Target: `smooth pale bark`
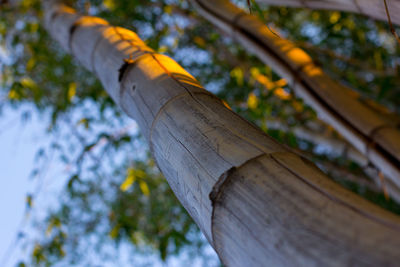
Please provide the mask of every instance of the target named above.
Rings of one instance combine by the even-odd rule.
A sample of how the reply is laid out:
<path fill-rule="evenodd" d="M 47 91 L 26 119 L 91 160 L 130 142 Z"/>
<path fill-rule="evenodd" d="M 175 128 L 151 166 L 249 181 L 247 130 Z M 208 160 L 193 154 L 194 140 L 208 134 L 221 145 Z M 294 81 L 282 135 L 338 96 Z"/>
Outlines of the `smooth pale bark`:
<path fill-rule="evenodd" d="M 50 34 L 100 79 L 107 91 L 125 112 L 137 121 L 149 143 L 156 162 L 177 196 L 201 229 L 227 266 L 332 266 L 357 265 L 388 266 L 397 264 L 400 260 L 400 218 L 368 202 L 331 181 L 311 163 L 296 155 L 226 107 L 219 99 L 201 87 L 195 79 L 170 58 L 154 53 L 132 31 L 110 26 L 102 19 L 77 16 L 71 9 L 56 5 L 48 8 L 45 22 Z"/>
<path fill-rule="evenodd" d="M 248 51 L 256 55 L 276 72 L 288 81 L 297 96 L 301 97 L 304 101 L 316 110 L 319 117 L 332 126 L 341 134 L 358 150 L 362 153 L 390 179 L 400 188 L 400 132 L 395 125 L 388 124 L 387 120 L 361 102 L 353 91 L 334 81 L 317 66 L 309 55 L 289 41 L 277 36 L 262 22 L 257 17 L 248 14 L 226 0 L 216 0 L 212 1 L 202 0 L 190 0 L 204 17 L 242 44 Z"/>
<path fill-rule="evenodd" d="M 259 3 L 281 6 L 296 7 L 308 8 L 315 9 L 322 9 L 343 11 L 347 11 L 361 14 L 379 20 L 388 21 L 388 20 L 383 0 L 255 0 Z M 391 16 L 392 23 L 400 25 L 400 0 L 386 0 L 388 5 L 389 12 Z"/>

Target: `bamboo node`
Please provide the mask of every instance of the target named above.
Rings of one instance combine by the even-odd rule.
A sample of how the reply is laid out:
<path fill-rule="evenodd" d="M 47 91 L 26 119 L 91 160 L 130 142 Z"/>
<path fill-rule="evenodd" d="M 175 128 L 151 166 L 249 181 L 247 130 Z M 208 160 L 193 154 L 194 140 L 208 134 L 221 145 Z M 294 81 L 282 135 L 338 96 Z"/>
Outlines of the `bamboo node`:
<path fill-rule="evenodd" d="M 242 17 L 247 15 L 247 13 L 243 11 L 240 12 L 234 16 L 233 20 L 232 21 L 232 27 L 236 29 L 236 27 L 237 29 L 239 25 L 238 23 L 239 21 Z"/>
<path fill-rule="evenodd" d="M 216 201 L 223 186 L 227 181 L 231 175 L 237 169 L 236 167 L 232 167 L 225 172 L 218 178 L 211 191 L 209 194 L 209 198 L 214 205 L 215 200 Z"/>
<path fill-rule="evenodd" d="M 144 53 L 140 55 L 134 58 L 133 59 L 133 54 L 130 54 L 129 58 L 127 58 L 123 59 L 123 63 L 119 69 L 118 81 L 121 82 L 123 79 L 126 72 L 128 68 L 133 66 L 140 60 L 147 56 L 154 54 L 154 52 L 140 50 L 139 51 Z"/>
<path fill-rule="evenodd" d="M 371 130 L 369 134 L 368 133 L 368 138 L 369 138 L 368 142 L 366 146 L 366 155 L 369 161 L 369 153 L 370 149 L 376 146 L 376 142 L 375 138 L 379 131 L 386 128 L 393 128 L 393 126 L 388 124 L 384 124 L 380 125 Z"/>
<path fill-rule="evenodd" d="M 69 30 L 69 34 L 68 45 L 69 50 L 72 51 L 72 43 L 73 35 L 78 27 L 82 24 L 82 21 L 78 18 L 71 26 Z"/>

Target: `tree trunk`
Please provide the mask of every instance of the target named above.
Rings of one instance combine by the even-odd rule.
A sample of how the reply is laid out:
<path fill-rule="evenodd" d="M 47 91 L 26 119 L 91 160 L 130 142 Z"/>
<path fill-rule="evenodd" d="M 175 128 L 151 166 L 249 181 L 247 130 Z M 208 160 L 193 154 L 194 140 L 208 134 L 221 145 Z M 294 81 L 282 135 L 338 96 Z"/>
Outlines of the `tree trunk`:
<path fill-rule="evenodd" d="M 230 110 L 216 97 L 201 87 L 197 81 L 173 60 L 150 49 L 132 31 L 111 26 L 99 18 L 80 16 L 64 6 L 54 5 L 47 8 L 45 23 L 50 33 L 68 51 L 77 57 L 84 66 L 95 73 L 114 100 L 126 113 L 137 121 L 150 146 L 157 163 L 173 190 L 227 266 L 333 266 L 356 265 L 389 266 L 400 262 L 400 218 L 368 202 L 331 181 L 311 163 L 296 155 Z"/>
<path fill-rule="evenodd" d="M 400 133 L 396 126 L 390 124 L 375 111 L 362 103 L 351 89 L 345 87 L 334 81 L 315 64 L 309 55 L 289 41 L 277 36 L 255 16 L 249 15 L 226 0 L 215 0 L 211 2 L 206 0 L 190 0 L 205 18 L 230 35 L 274 70 L 288 81 L 297 96 L 301 97 L 304 101 L 316 110 L 319 117 L 332 126 L 341 134 L 357 149 L 362 153 L 389 178 L 400 188 Z"/>
<path fill-rule="evenodd" d="M 379 20 L 388 21 L 387 13 L 385 9 L 384 0 L 256 0 L 257 2 L 267 4 L 281 6 L 298 7 L 316 9 L 323 9 L 332 10 L 347 11 L 361 14 Z M 392 23 L 400 25 L 400 0 L 386 0 L 391 17 Z"/>

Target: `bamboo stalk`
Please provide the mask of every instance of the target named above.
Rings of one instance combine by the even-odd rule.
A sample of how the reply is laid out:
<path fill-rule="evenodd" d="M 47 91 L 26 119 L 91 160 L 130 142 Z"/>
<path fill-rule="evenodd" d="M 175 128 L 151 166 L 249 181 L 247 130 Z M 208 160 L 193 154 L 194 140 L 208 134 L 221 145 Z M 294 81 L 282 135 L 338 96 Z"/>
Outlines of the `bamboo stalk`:
<path fill-rule="evenodd" d="M 323 9 L 332 10 L 347 11 L 357 13 L 376 19 L 388 22 L 388 18 L 385 7 L 385 4 L 383 0 L 255 0 L 260 3 L 272 5 L 294 7 L 298 7 L 316 9 Z M 387 0 L 388 8 L 392 22 L 395 24 L 400 25 L 400 0 Z"/>
<path fill-rule="evenodd" d="M 296 155 L 230 110 L 216 97 L 202 88 L 196 80 L 173 60 L 151 50 L 132 31 L 111 26 L 98 18 L 79 16 L 70 9 L 57 5 L 50 5 L 46 12 L 46 25 L 51 35 L 100 79 L 107 91 L 124 111 L 137 121 L 149 143 L 157 164 L 178 197 L 227 266 L 311 266 L 366 265 L 385 266 L 397 264 L 400 259 L 398 248 L 400 244 L 400 218 L 368 202 L 331 181 L 311 163 Z"/>
<path fill-rule="evenodd" d="M 400 134 L 395 125 L 391 125 L 381 116 L 360 101 L 351 89 L 345 87 L 336 82 L 323 72 L 305 52 L 286 39 L 280 38 L 273 33 L 255 16 L 249 15 L 226 0 L 216 0 L 212 2 L 201 0 L 191 0 L 194 5 L 204 17 L 242 44 L 250 52 L 256 55 L 276 72 L 287 80 L 292 87 L 297 96 L 301 97 L 304 101 L 316 110 L 319 117 L 332 126 L 342 135 L 358 150 L 367 157 L 369 161 L 379 168 L 393 183 L 400 187 Z"/>

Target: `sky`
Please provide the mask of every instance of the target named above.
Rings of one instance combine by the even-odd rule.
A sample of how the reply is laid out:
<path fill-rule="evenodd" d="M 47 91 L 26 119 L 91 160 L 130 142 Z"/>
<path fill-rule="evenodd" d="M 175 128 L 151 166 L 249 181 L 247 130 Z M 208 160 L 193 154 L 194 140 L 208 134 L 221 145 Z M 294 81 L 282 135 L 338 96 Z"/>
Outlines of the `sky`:
<path fill-rule="evenodd" d="M 25 122 L 20 119 L 29 108 L 23 108 L 15 110 L 6 107 L 0 115 L 0 210 L 1 217 L 0 224 L 0 267 L 13 267 L 22 259 L 26 258 L 28 250 L 24 246 L 23 239 L 17 239 L 18 233 L 22 230 L 30 235 L 33 231 L 31 224 L 32 214 L 40 217 L 40 213 L 45 214 L 46 208 L 52 199 L 57 199 L 57 193 L 61 190 L 63 183 L 62 175 L 65 168 L 59 163 L 50 161 L 46 162 L 47 170 L 40 179 L 31 177 L 31 173 L 37 164 L 37 151 L 49 144 L 49 138 L 44 132 L 49 122 L 43 117 L 38 117 L 37 112 L 31 112 L 30 119 Z M 150 260 L 154 266 L 182 266 L 183 262 L 188 262 L 188 255 L 182 255 L 178 257 L 170 257 L 166 263 L 160 262 L 157 256 Z M 37 191 L 40 184 L 38 198 L 35 198 L 30 218 L 26 216 L 26 195 Z M 128 266 L 130 262 L 128 255 L 132 253 L 131 248 L 126 246 L 121 248 L 120 255 L 120 260 Z M 216 260 L 212 262 L 217 263 L 215 252 L 209 247 L 207 255 Z M 149 260 L 138 255 L 137 260 L 145 262 Z M 192 262 L 193 266 L 202 266 L 202 262 Z"/>
<path fill-rule="evenodd" d="M 32 224 L 32 218 L 43 218 L 51 204 L 57 203 L 57 197 L 63 186 L 66 178 L 65 166 L 51 158 L 45 157 L 38 158 L 38 151 L 42 148 L 48 147 L 51 140 L 45 131 L 49 124 L 49 116 L 39 114 L 33 109 L 24 104 L 21 108 L 15 109 L 4 107 L 0 115 L 0 212 L 1 216 L 0 225 L 0 267 L 9 267 L 13 266 L 26 257 L 32 243 L 23 240 L 31 241 L 35 234 Z M 33 195 L 32 209 L 27 213 L 27 195 Z M 40 167 L 41 171 L 39 175 L 33 176 L 32 172 L 36 167 Z M 17 238 L 21 232 L 25 233 L 30 238 Z M 26 118 L 27 113 L 29 118 L 23 121 L 22 117 Z"/>
<path fill-rule="evenodd" d="M 15 250 L 15 239 L 21 227 L 25 220 L 26 197 L 28 192 L 34 190 L 35 181 L 29 178 L 31 172 L 34 166 L 34 161 L 35 155 L 41 146 L 45 144 L 46 139 L 44 137 L 43 132 L 45 121 L 41 120 L 33 116 L 31 121 L 25 123 L 21 121 L 23 110 L 14 110 L 6 108 L 0 118 L 0 185 L 0 212 L 1 216 L 0 231 L 0 265 L 3 267 L 13 266 L 20 254 L 17 248 Z M 3 265 L 5 257 L 8 259 L 7 264 Z"/>

